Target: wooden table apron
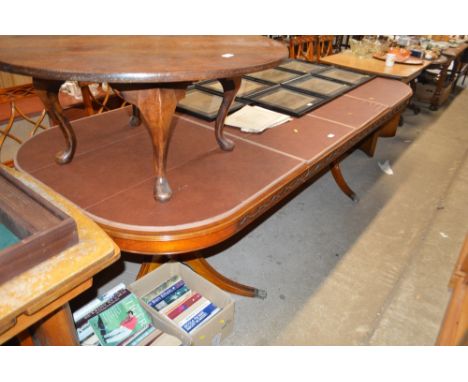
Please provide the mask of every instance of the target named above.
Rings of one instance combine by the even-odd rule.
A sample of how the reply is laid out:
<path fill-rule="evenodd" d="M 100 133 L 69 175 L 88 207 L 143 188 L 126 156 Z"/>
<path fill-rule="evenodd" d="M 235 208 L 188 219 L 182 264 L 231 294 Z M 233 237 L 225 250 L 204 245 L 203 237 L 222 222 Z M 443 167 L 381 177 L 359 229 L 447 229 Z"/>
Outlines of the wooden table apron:
<path fill-rule="evenodd" d="M 287 55 L 287 48 L 281 44 L 265 37 L 249 36 L 78 36 L 20 36 L 20 37 L 0 37 L 0 70 L 32 76 L 35 89 L 52 119 L 62 129 L 67 147 L 56 155 L 56 161 L 62 164 L 69 163 L 75 154 L 77 142 L 72 126 L 63 114 L 58 98 L 59 87 L 67 80 L 98 82 L 109 82 L 114 89 L 119 91 L 122 97 L 134 106 L 131 124 L 137 126 L 140 113 L 146 123 L 153 146 L 153 158 L 156 177 L 154 185 L 154 197 L 160 201 L 168 201 L 173 194 L 166 176 L 166 163 L 172 118 L 178 101 L 184 97 L 187 86 L 196 80 L 219 79 L 224 89 L 224 96 L 216 123 L 215 136 L 221 148 L 228 151 L 233 149 L 234 144 L 223 136 L 224 119 L 239 88 L 241 75 L 277 66 Z"/>

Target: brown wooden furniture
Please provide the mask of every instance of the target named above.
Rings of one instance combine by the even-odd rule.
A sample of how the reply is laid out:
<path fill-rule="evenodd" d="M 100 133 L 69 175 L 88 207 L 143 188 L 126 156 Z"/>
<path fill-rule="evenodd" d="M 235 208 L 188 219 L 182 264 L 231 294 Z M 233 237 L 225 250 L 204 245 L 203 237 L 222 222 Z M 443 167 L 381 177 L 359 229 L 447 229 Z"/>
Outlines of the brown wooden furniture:
<path fill-rule="evenodd" d="M 430 110 L 437 110 L 439 106 L 445 102 L 450 94 L 453 85 L 450 81 L 450 76 L 449 69 L 453 63 L 453 57 L 448 56 L 448 57 L 442 55 L 431 63 L 419 77 L 414 97 L 420 101 L 430 103 Z"/>
<path fill-rule="evenodd" d="M 0 248 L 0 284 L 1 284 L 49 258 L 77 244 L 78 240 L 76 225 L 73 219 L 35 192 L 26 186 L 0 167 L 0 222 L 15 240 L 10 239 L 5 248 Z"/>
<path fill-rule="evenodd" d="M 138 107 L 149 131 L 154 150 L 153 161 L 156 177 L 154 184 L 154 197 L 160 201 L 167 201 L 172 193 L 166 175 L 167 150 L 172 128 L 171 122 L 178 100 L 184 97 L 187 86 L 194 81 L 209 79 L 220 79 L 225 93 L 215 131 L 216 139 L 223 150 L 233 150 L 233 143 L 225 138 L 222 131 L 224 119 L 239 87 L 241 75 L 277 66 L 287 55 L 286 48 L 280 43 L 264 37 L 246 36 L 101 36 L 76 37 L 40 36 L 0 37 L 0 69 L 31 76 L 36 90 L 52 119 L 58 123 L 65 137 L 67 147 L 58 153 L 56 159 L 60 164 L 68 163 L 73 159 L 77 144 L 75 134 L 69 121 L 63 114 L 58 98 L 58 90 L 65 80 L 108 82 L 130 103 Z"/>
<path fill-rule="evenodd" d="M 438 110 L 439 106 L 443 104 L 448 98 L 454 88 L 459 76 L 463 63 L 463 57 L 468 47 L 468 43 L 462 43 L 456 47 L 444 49 L 441 56 L 436 60 L 431 62 L 420 78 L 416 94 L 420 100 L 428 102 L 431 110 Z"/>
<path fill-rule="evenodd" d="M 450 281 L 449 286 L 453 291 L 445 315 L 436 344 L 441 346 L 448 345 L 468 345 L 468 235 L 467 235 L 454 271 Z"/>
<path fill-rule="evenodd" d="M 28 138 L 49 127 L 46 117 L 46 112 L 43 104 L 35 93 L 32 83 L 6 88 L 0 88 L 0 132 L 0 162 L 12 167 L 14 153 L 21 143 Z M 87 83 L 82 83 L 83 101 L 82 102 L 62 91 L 59 94 L 59 99 L 65 114 L 70 121 L 87 115 L 98 114 L 108 110 L 120 107 L 125 106 L 125 101 L 111 94 L 110 86 L 106 91 L 100 91 L 95 98 L 90 91 Z"/>
<path fill-rule="evenodd" d="M 334 49 L 333 45 L 335 36 L 331 35 L 311 35 L 309 36 L 291 36 L 289 40 L 289 58 L 301 59 L 313 62 L 320 62 L 322 57 L 332 54 Z"/>
<path fill-rule="evenodd" d="M 104 232 L 75 206 L 45 186 L 26 175 L 5 167 L 6 171 L 28 187 L 32 188 L 51 203 L 71 216 L 76 222 L 79 240 L 77 244 L 0 285 L 0 345 L 18 334 L 23 344 L 33 344 L 32 337 L 37 345 L 73 345 L 78 344 L 73 322 L 68 303 L 72 299 L 90 287 L 94 275 L 118 259 L 120 255 L 120 250 Z"/>
<path fill-rule="evenodd" d="M 224 241 L 249 226 L 304 184 L 323 172 L 333 168 L 333 174 L 344 192 L 353 197 L 351 189 L 346 186 L 339 167 L 340 160 L 356 147 L 360 147 L 369 155 L 373 154 L 378 137 L 395 135 L 399 115 L 411 96 L 411 89 L 401 82 L 377 78 L 297 119 L 259 134 L 244 133 L 237 129 L 226 127 L 226 135 L 236 143 L 236 150 L 226 154 L 211 138 L 217 124 L 178 114 L 173 122 L 172 148 L 168 156 L 167 168 L 173 185 L 174 193 L 170 203 L 154 203 L 150 185 L 154 179 L 151 163 L 152 145 L 144 138 L 146 133 L 143 126 L 130 129 L 127 122 L 131 112 L 130 108 L 108 112 L 100 117 L 95 116 L 82 119 L 73 123 L 80 145 L 77 149 L 76 160 L 66 166 L 60 166 L 52 160 L 52 155 L 62 143 L 59 129 L 54 128 L 34 137 L 22 145 L 15 160 L 15 165 L 51 187 L 79 206 L 113 238 L 122 250 L 149 255 L 147 264 L 142 267 L 140 276 L 169 258 L 185 261 L 196 271 L 226 290 L 248 296 L 264 296 L 264 291 L 237 283 L 224 277 L 211 267 L 198 251 Z"/>
<path fill-rule="evenodd" d="M 317 61 L 320 62 L 322 61 L 322 58 L 332 54 L 333 52 L 334 47 L 333 45 L 335 36 L 331 35 L 320 35 L 319 38 L 317 50 Z"/>
<path fill-rule="evenodd" d="M 318 36 L 291 36 L 289 40 L 289 58 L 297 59 L 301 59 L 313 62 L 317 61 L 317 50 Z"/>
<path fill-rule="evenodd" d="M 410 85 L 415 93 L 416 87 L 416 82 L 414 81 L 431 63 L 425 59 L 421 65 L 408 65 L 395 63 L 392 67 L 387 67 L 384 61 L 371 57 L 359 57 L 356 55 L 352 54 L 350 50 L 345 50 L 347 51 L 325 57 L 320 61 L 323 63 L 331 64 L 336 66 L 354 70 L 365 73 L 372 74 L 382 77 L 395 79 Z M 416 114 L 420 112 L 420 108 L 411 102 L 407 105 Z M 401 118 L 399 123 L 403 125 L 403 118 Z"/>
<path fill-rule="evenodd" d="M 425 60 L 422 65 L 414 65 L 396 64 L 392 67 L 388 67 L 385 65 L 385 61 L 379 60 L 372 57 L 359 57 L 356 55 L 352 54 L 350 50 L 345 51 L 337 54 L 327 56 L 321 59 L 321 62 L 349 69 L 355 70 L 360 72 L 373 74 L 382 77 L 396 79 L 405 83 L 409 83 L 421 74 L 423 70 L 431 64 L 431 62 Z"/>

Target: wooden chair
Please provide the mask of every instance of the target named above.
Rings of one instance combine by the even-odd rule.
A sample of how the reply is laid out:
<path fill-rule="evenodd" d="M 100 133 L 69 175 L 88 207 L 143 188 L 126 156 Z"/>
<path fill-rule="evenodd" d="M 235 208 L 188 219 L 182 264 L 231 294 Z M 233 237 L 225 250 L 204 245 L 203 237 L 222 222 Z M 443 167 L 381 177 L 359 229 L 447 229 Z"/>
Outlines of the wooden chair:
<path fill-rule="evenodd" d="M 5 164 L 9 166 L 13 166 L 13 152 L 28 138 L 36 134 L 37 132 L 48 128 L 48 124 L 44 121 L 46 113 L 39 101 L 38 101 L 31 84 L 25 84 L 6 88 L 0 88 L 0 160 Z M 30 125 L 27 133 L 25 133 L 25 126 L 20 125 L 15 122 L 24 121 Z M 15 128 L 18 124 L 19 131 Z M 4 155 L 5 151 L 9 154 Z"/>
<path fill-rule="evenodd" d="M 317 61 L 320 62 L 320 58 L 323 57 L 327 56 L 334 53 L 334 44 L 335 36 L 331 35 L 321 35 L 320 37 L 319 35 L 319 40 L 317 46 Z"/>
<path fill-rule="evenodd" d="M 31 83 L 5 88 L 0 88 L 0 162 L 9 166 L 13 165 L 13 155 L 17 148 L 27 139 L 33 136 L 40 131 L 49 128 L 46 117 L 46 112 Z M 78 82 L 83 96 L 83 102 L 78 102 L 70 96 L 65 100 L 64 109 L 66 109 L 67 117 L 72 120 L 88 115 L 98 114 L 110 110 L 128 105 L 124 100 L 114 95 L 109 87 L 101 92 L 97 97 L 93 96 L 89 88 L 90 83 L 84 82 Z M 139 123 L 138 110 L 134 109 L 130 123 L 133 126 Z M 59 123 L 50 116 L 52 125 Z"/>
<path fill-rule="evenodd" d="M 430 109 L 434 111 L 447 100 L 449 95 L 450 95 L 454 79 L 453 67 L 454 59 L 452 56 L 442 56 L 439 60 L 440 64 L 435 63 L 427 68 L 418 78 L 418 84 L 416 88 L 416 97 L 421 101 L 425 101 L 430 103 Z M 428 100 L 424 94 L 424 90 L 429 91 L 430 90 L 434 93 Z"/>
<path fill-rule="evenodd" d="M 289 43 L 289 58 L 302 59 L 313 62 L 320 62 L 320 58 L 334 53 L 334 46 L 335 36 L 331 35 L 313 35 L 309 36 L 291 36 Z"/>
<path fill-rule="evenodd" d="M 289 43 L 289 57 L 296 59 L 302 59 L 313 62 L 317 61 L 317 56 L 318 36 L 291 36 Z"/>
<path fill-rule="evenodd" d="M 463 87 L 468 71 L 468 49 L 465 49 L 462 56 L 461 55 L 460 64 L 460 68 L 457 74 L 456 83 L 458 83 L 458 79 L 462 76 L 463 76 L 463 80 L 461 84 Z"/>

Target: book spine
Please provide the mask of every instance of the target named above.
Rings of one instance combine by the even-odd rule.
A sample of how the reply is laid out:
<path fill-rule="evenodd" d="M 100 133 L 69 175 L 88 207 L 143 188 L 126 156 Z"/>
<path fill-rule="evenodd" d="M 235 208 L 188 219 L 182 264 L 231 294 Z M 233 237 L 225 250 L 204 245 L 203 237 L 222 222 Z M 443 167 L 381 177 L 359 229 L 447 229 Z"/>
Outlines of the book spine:
<path fill-rule="evenodd" d="M 149 306 L 154 307 L 165 298 L 183 286 L 184 286 L 185 283 L 182 279 L 175 284 L 169 288 L 164 291 L 159 295 L 147 303 Z"/>
<path fill-rule="evenodd" d="M 169 312 L 167 313 L 167 317 L 169 317 L 172 321 L 196 302 L 202 297 L 200 293 L 197 292 L 197 293 L 185 300 L 179 305 Z"/>
<path fill-rule="evenodd" d="M 139 344 L 142 340 L 156 330 L 154 326 L 151 326 L 148 328 L 142 333 L 136 337 L 130 342 L 125 346 L 135 346 Z"/>
<path fill-rule="evenodd" d="M 130 334 L 130 336 L 126 338 L 116 345 L 117 346 L 125 346 L 135 338 L 147 330 L 148 330 L 149 326 L 149 324 L 138 331 L 134 332 L 135 333 Z"/>
<path fill-rule="evenodd" d="M 86 315 L 94 310 L 99 306 L 107 301 L 116 293 L 121 290 L 126 289 L 124 282 L 119 284 L 112 288 L 108 291 L 102 295 L 94 299 L 84 306 L 73 313 L 73 318 L 76 323 L 82 319 Z"/>
<path fill-rule="evenodd" d="M 172 303 L 180 298 L 190 291 L 190 289 L 185 285 L 175 291 L 157 304 L 153 307 L 158 311 L 161 311 L 162 309 L 167 307 Z"/>
<path fill-rule="evenodd" d="M 83 325 L 91 318 L 101 313 L 106 310 L 110 307 L 114 305 L 122 299 L 131 294 L 131 292 L 127 289 L 124 289 L 120 290 L 116 293 L 108 300 L 91 312 L 86 315 L 80 320 L 76 323 L 76 327 L 81 327 Z"/>
<path fill-rule="evenodd" d="M 210 302 L 210 301 L 206 299 L 206 298 L 202 296 L 201 298 L 190 307 L 173 320 L 178 326 L 181 326 L 181 323 L 184 324 L 211 303 Z"/>
<path fill-rule="evenodd" d="M 154 341 L 162 335 L 163 333 L 161 330 L 157 329 L 156 330 L 149 334 L 145 337 L 140 340 L 135 346 L 148 346 Z"/>
<path fill-rule="evenodd" d="M 163 291 L 167 289 L 178 281 L 180 280 L 180 276 L 176 275 L 174 275 L 174 276 L 167 280 L 163 283 L 158 286 L 153 290 L 142 297 L 142 300 L 146 302 L 147 303 L 153 299 L 157 296 L 159 296 Z"/>
<path fill-rule="evenodd" d="M 197 313 L 194 317 L 187 321 L 185 324 L 181 325 L 182 329 L 184 330 L 188 333 L 190 332 L 198 326 L 205 320 L 210 316 L 213 315 L 219 311 L 219 308 L 217 307 L 212 303 L 211 303 L 201 311 Z"/>

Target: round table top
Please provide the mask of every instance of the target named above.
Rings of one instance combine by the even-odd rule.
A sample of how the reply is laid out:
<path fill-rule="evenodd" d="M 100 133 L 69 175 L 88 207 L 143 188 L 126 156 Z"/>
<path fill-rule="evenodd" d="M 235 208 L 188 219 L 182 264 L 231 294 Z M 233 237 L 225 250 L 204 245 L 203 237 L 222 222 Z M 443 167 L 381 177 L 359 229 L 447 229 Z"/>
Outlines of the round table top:
<path fill-rule="evenodd" d="M 276 66 L 287 57 L 287 48 L 282 44 L 269 38 L 258 36 L 9 36 L 0 37 L 0 70 L 26 75 L 42 79 L 126 83 L 179 82 L 238 76 Z"/>

